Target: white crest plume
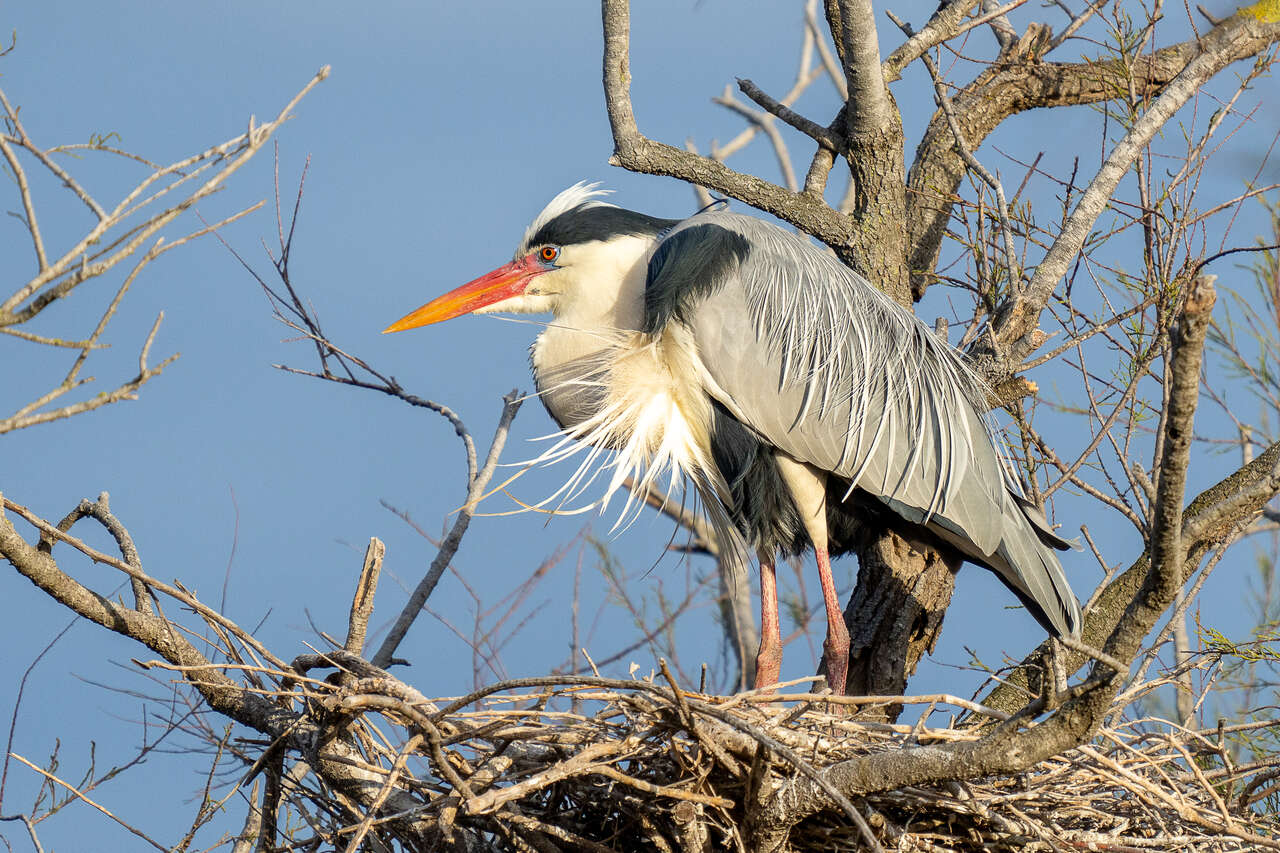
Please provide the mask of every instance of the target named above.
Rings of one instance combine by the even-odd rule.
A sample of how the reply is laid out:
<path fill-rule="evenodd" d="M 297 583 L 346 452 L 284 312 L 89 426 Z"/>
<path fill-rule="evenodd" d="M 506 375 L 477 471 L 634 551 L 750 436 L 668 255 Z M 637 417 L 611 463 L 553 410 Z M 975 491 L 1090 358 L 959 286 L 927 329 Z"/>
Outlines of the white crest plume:
<path fill-rule="evenodd" d="M 528 226 L 513 259 L 519 259 L 533 247 L 529 244 L 540 229 L 555 218 L 576 208 L 582 207 L 586 208 L 608 206 L 615 206 L 593 199 L 610 194 L 612 190 L 601 190 L 599 182 L 580 181 L 557 194 L 543 209 Z"/>

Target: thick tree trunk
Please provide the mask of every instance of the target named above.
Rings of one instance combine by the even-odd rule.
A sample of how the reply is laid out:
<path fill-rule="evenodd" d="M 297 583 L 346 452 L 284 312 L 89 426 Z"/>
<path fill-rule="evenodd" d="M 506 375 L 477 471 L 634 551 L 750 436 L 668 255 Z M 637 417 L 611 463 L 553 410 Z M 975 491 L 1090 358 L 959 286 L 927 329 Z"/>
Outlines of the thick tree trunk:
<path fill-rule="evenodd" d="M 913 303 L 908 266 L 906 180 L 902 156 L 903 134 L 896 108 L 892 112 L 894 121 L 887 126 L 849 138 L 850 155 L 847 161 L 854 186 L 854 206 L 852 215 L 857 225 L 850 231 L 847 245 L 836 251 L 842 261 L 861 273 L 901 305 L 910 309 Z"/>

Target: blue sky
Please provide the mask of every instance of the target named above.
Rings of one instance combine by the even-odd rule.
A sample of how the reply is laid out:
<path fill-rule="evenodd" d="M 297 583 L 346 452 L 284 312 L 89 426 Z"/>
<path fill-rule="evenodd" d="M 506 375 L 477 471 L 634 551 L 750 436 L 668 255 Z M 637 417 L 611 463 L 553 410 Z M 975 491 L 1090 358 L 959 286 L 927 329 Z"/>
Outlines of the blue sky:
<path fill-rule="evenodd" d="M 306 158 L 310 166 L 292 272 L 334 341 L 397 377 L 409 391 L 451 405 L 485 445 L 507 389 L 531 387 L 524 356 L 534 329 L 489 318 L 468 318 L 411 333 L 381 337 L 378 330 L 426 300 L 507 260 L 526 223 L 555 192 L 580 179 L 605 181 L 621 205 L 668 217 L 692 211 L 692 194 L 675 180 L 632 175 L 607 165 L 611 144 L 599 83 L 600 15 L 594 3 L 223 3 L 213 8 L 161 2 L 8 4 L 0 30 L 17 29 L 17 50 L 0 61 L 0 81 L 33 135 L 50 144 L 117 132 L 122 147 L 158 161 L 173 160 L 241 132 L 250 116 L 271 117 L 322 64 L 333 70 L 278 135 L 282 189 L 290 197 Z M 373 624 L 383 628 L 434 554 L 434 547 L 379 503 L 402 508 L 434 536 L 462 500 L 465 470 L 459 444 L 445 420 L 380 396 L 281 373 L 272 363 L 312 367 L 311 352 L 274 321 L 258 287 L 216 241 L 204 240 L 160 259 L 136 285 L 89 370 L 104 389 L 134 374 L 137 348 L 159 311 L 166 312 L 152 355 L 183 354 L 133 402 L 4 437 L 0 479 L 5 495 L 53 519 L 104 489 L 132 533 L 150 573 L 177 579 L 215 605 L 227 588 L 227 612 L 287 659 L 318 641 L 312 625 L 341 636 L 367 537 L 382 537 L 389 551 Z M 743 125 L 709 100 L 740 75 L 779 95 L 792 83 L 800 34 L 799 5 L 688 1 L 640 3 L 633 15 L 634 99 L 642 131 L 666 142 L 728 140 Z M 502 656 L 507 675 L 541 674 L 566 659 L 574 566 L 582 559 L 582 634 L 594 654 L 614 651 L 612 626 L 630 624 L 610 598 L 582 531 L 605 537 L 610 524 L 584 516 L 551 521 L 526 515 L 476 519 L 454 565 L 490 605 L 568 542 L 560 567 L 534 591 L 522 612 L 536 612 Z M 96 740 L 99 768 L 128 759 L 140 736 L 141 700 L 87 682 L 131 690 L 146 687 L 128 660 L 146 651 L 81 623 L 41 660 L 27 684 L 13 749 L 39 763 L 62 738 L 62 766 L 77 779 Z M 923 665 L 913 690 L 970 693 L 977 679 L 951 667 L 969 661 L 968 646 L 989 662 L 1022 654 L 1040 639 L 1037 628 L 987 572 L 965 569 L 935 660 Z M 103 802 L 172 844 L 195 811 L 201 763 L 162 755 L 98 793 Z M 0 572 L 6 678 L 0 681 L 0 712 L 13 707 L 19 674 L 66 623 L 69 615 L 12 572 Z M 999 143 L 1019 157 L 1050 147 L 1046 167 L 1098 162 L 1097 113 L 1079 109 L 1017 120 Z M 407 676 L 428 695 L 456 694 L 473 683 L 471 650 L 444 625 L 424 616 L 400 650 L 416 664 Z M 629 572 L 635 598 L 680 590 L 688 568 L 674 555 L 659 560 L 671 527 L 647 517 L 608 544 Z M 7 408 L 56 382 L 64 366 L 0 339 L 0 398 Z M 83 833 L 95 832 L 95 849 L 126 849 L 132 842 L 105 819 L 78 803 L 40 828 L 47 849 L 84 850 Z M 272 154 L 265 151 L 200 211 L 209 221 L 272 195 Z M 104 282 L 49 311 L 32 331 L 73 337 L 90 329 L 110 294 Z M 86 215 L 47 181 L 36 185 L 51 245 L 85 227 Z M 274 238 L 274 216 L 266 209 L 224 230 L 225 240 L 262 270 L 269 270 L 259 241 Z M 895 87 L 911 151 L 933 107 L 926 81 L 914 71 Z M 691 615 L 680 635 L 687 665 L 719 658 L 712 612 Z M 90 158 L 67 165 L 107 199 L 137 177 L 116 163 Z M 430 604 L 466 634 L 474 605 L 460 582 L 447 575 Z M 539 450 L 525 441 L 553 428 L 538 403 L 523 410 L 504 459 L 527 459 Z M 30 245 L 16 220 L 0 222 L 0 250 L 13 281 L 25 280 Z M 1249 560 L 1223 575 L 1207 606 L 1224 616 L 1238 609 Z M 1101 520 L 1110 559 L 1127 565 L 1140 548 L 1131 531 Z M 3 811 L 25 809 L 36 786 L 32 773 L 12 768 Z M 735 157 L 733 166 L 776 178 L 772 153 L 759 145 Z M 825 124 L 836 106 L 833 93 L 821 83 L 798 107 Z M 513 489 L 525 501 L 549 493 L 557 481 L 553 471 L 532 473 Z M 1099 573 L 1090 556 L 1067 556 L 1082 600 Z M 119 581 L 105 568 L 69 561 L 72 571 L 105 593 Z M 805 676 L 813 660 L 802 642 L 788 647 L 783 677 Z M 1245 174 L 1229 159 L 1220 181 L 1233 195 Z M 894 10 L 919 25 L 934 4 L 915 3 Z M 1256 151 L 1275 129 L 1271 126 L 1233 150 Z M 1008 175 L 1022 172 L 987 149 L 980 153 Z M 929 320 L 948 309 L 942 293 L 921 313 Z M 0 829 L 18 850 L 28 842 L 8 824 Z M 837 579 L 851 583 L 852 560 L 837 564 Z M 643 649 L 631 657 L 647 669 L 652 661 Z M 77 528 L 104 549 L 103 536 Z M 1079 520 L 1059 517 L 1073 535 Z"/>

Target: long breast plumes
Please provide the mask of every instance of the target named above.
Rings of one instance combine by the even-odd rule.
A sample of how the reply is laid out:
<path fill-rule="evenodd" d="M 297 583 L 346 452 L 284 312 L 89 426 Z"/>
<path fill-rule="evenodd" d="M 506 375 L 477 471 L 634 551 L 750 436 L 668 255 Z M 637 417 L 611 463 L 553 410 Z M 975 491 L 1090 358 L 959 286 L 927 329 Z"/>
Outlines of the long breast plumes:
<path fill-rule="evenodd" d="M 657 337 L 634 331 L 592 332 L 551 328 L 539 338 L 532 359 L 539 392 L 550 414 L 562 427 L 553 446 L 532 461 L 542 464 L 577 457 L 577 468 L 562 487 L 543 503 L 562 507 L 582 496 L 606 471 L 609 479 L 600 502 L 603 509 L 619 489 L 628 495 L 616 526 L 631 522 L 642 505 L 636 496 L 656 491 L 670 498 L 687 476 L 704 496 L 723 495 L 727 490 L 710 458 L 711 407 L 698 377 L 691 341 L 683 329 L 675 327 Z M 720 515 L 719 500 L 707 510 Z"/>

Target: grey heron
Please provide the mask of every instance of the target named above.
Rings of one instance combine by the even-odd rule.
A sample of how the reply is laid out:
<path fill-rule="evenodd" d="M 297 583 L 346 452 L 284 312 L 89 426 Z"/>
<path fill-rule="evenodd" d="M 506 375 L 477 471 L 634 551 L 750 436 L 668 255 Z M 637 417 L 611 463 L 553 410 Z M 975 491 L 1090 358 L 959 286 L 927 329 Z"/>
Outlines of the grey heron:
<path fill-rule="evenodd" d="M 1025 497 L 997 448 L 984 415 L 984 387 L 956 352 L 906 310 L 838 260 L 794 234 L 757 218 L 711 209 L 682 220 L 658 218 L 604 203 L 596 184 L 580 183 L 558 194 L 529 225 L 511 262 L 420 307 L 384 330 L 400 331 L 471 313 L 552 313 L 553 319 L 532 345 L 531 364 L 540 397 L 568 443 L 614 454 L 610 493 L 632 475 L 645 488 L 663 472 L 691 481 L 718 534 L 740 555 L 753 548 L 759 558 L 762 620 L 756 687 L 777 683 L 781 656 L 774 560 L 814 549 L 829 626 L 824 646 L 831 690 L 844 693 L 849 642 L 829 558 L 851 550 L 855 527 L 870 512 L 929 535 L 995 573 L 1045 629 L 1058 636 L 1078 636 L 1082 613 L 1054 551 L 1070 547 Z M 580 467 L 570 482 L 579 490 L 593 477 Z"/>

